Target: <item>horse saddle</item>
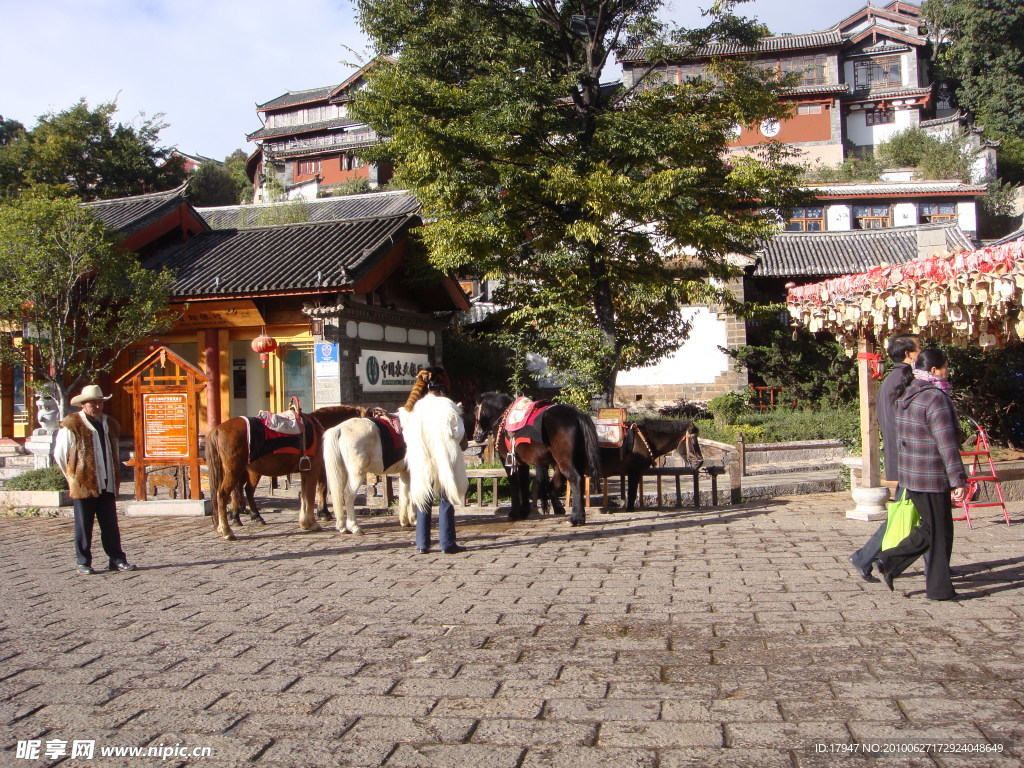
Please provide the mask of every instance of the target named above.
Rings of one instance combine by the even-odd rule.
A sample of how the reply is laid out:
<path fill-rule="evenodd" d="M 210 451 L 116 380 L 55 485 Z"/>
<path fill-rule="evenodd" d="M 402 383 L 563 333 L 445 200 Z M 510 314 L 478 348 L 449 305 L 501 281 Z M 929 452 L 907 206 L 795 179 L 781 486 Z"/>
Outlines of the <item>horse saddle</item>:
<path fill-rule="evenodd" d="M 297 416 L 296 423 L 304 426 L 304 434 L 298 427 L 294 433 L 282 432 L 268 427 L 261 414 L 259 417 L 246 416 L 247 433 L 249 452 L 249 463 L 271 453 L 276 453 L 309 456 L 315 455 L 319 448 L 316 431 L 312 419 L 304 415 Z"/>
<path fill-rule="evenodd" d="M 533 401 L 525 397 L 519 397 L 513 403 L 507 412 L 502 426 L 505 448 L 511 452 L 513 448 L 513 444 L 537 442 L 542 442 L 541 422 L 545 411 L 553 405 L 550 401 L 543 400 Z"/>
<path fill-rule="evenodd" d="M 397 414 L 390 414 L 379 408 L 374 408 L 369 417 L 377 429 L 381 443 L 382 455 L 382 462 L 385 469 L 404 459 L 406 452 L 406 443 L 402 434 L 401 424 Z"/>
<path fill-rule="evenodd" d="M 600 447 L 618 448 L 622 446 L 627 431 L 625 415 L 626 411 L 622 408 L 603 408 L 598 410 L 598 415 L 592 419 L 595 426 Z"/>
<path fill-rule="evenodd" d="M 268 435 L 274 437 L 284 435 L 299 435 L 301 431 L 300 415 L 291 410 L 283 413 L 274 413 L 267 411 L 260 411 L 258 414 L 259 419 L 263 421 L 265 427 Z"/>

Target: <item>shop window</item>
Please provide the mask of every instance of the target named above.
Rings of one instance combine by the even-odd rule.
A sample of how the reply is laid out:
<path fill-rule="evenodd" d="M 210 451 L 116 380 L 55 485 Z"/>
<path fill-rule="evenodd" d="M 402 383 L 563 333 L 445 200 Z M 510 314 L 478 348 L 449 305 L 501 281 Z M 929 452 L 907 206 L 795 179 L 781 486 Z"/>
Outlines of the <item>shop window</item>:
<path fill-rule="evenodd" d="M 865 122 L 867 126 L 887 124 L 891 124 L 895 122 L 895 111 L 891 108 L 884 108 L 880 109 L 870 109 L 865 112 Z"/>
<path fill-rule="evenodd" d="M 789 216 L 785 222 L 785 231 L 824 231 L 825 225 L 823 213 L 824 209 L 820 206 L 814 207 L 800 207 L 792 209 Z"/>
<path fill-rule="evenodd" d="M 902 85 L 900 56 L 895 56 L 854 62 L 854 90 L 868 90 L 873 88 L 896 87 Z"/>
<path fill-rule="evenodd" d="M 891 227 L 892 223 L 891 209 L 889 205 L 854 205 L 853 209 L 854 229 L 877 229 Z"/>
<path fill-rule="evenodd" d="M 30 410 L 29 405 L 26 399 L 27 394 L 25 385 L 24 368 L 20 365 L 14 365 L 11 367 L 12 377 L 13 423 L 18 424 L 29 424 L 29 416 Z"/>
<path fill-rule="evenodd" d="M 939 203 L 923 203 L 919 204 L 919 215 L 922 223 L 934 223 L 946 221 L 957 221 L 956 203 L 952 202 L 941 202 Z"/>

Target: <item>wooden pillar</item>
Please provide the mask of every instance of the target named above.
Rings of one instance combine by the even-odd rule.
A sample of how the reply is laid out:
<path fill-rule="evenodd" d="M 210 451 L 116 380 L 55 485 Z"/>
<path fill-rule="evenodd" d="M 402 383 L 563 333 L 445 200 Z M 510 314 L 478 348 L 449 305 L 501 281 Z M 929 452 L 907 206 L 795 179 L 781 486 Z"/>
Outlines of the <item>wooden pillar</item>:
<path fill-rule="evenodd" d="M 209 378 L 210 385 L 206 387 L 206 406 L 207 430 L 211 429 L 219 424 L 221 420 L 220 389 L 220 359 L 218 330 L 214 328 L 209 328 L 204 331 L 203 347 L 204 351 L 204 372 Z"/>
<path fill-rule="evenodd" d="M 878 385 L 877 380 L 872 378 L 873 363 L 868 357 L 875 355 L 875 343 L 867 333 L 862 331 L 858 343 L 858 368 L 860 419 L 862 452 L 862 485 L 871 488 L 879 487 L 881 483 L 879 430 L 876 405 Z"/>

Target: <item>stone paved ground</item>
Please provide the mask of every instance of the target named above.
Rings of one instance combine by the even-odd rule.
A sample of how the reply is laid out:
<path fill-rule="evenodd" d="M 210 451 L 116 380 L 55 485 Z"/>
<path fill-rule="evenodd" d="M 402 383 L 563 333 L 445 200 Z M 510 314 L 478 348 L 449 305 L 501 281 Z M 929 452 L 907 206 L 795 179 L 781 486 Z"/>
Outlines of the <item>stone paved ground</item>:
<path fill-rule="evenodd" d="M 73 572 L 71 520 L 0 518 L 0 765 L 262 767 L 340 766 L 534 768 L 733 766 L 1019 766 L 1024 755 L 1023 504 L 1011 505 L 1017 523 L 1009 529 L 988 511 L 973 531 L 958 523 L 954 560 L 961 603 L 927 602 L 920 570 L 912 570 L 893 593 L 853 577 L 847 558 L 874 526 L 845 519 L 848 493 L 783 498 L 727 510 L 597 515 L 579 530 L 552 516 L 511 524 L 500 517 L 459 516 L 463 554 L 416 556 L 410 536 L 392 517 L 364 517 L 365 536 L 299 532 L 294 512 L 271 514 L 266 528 L 245 527 L 234 544 L 215 538 L 208 519 L 123 519 L 126 550 L 141 570 L 88 577 Z M 96 758 L 19 759 L 16 744 L 34 739 L 45 749 L 59 741 L 96 740 Z M 99 748 L 148 746 L 175 749 L 209 747 L 212 757 L 99 758 Z M 897 749 L 996 750 L 902 752 Z"/>

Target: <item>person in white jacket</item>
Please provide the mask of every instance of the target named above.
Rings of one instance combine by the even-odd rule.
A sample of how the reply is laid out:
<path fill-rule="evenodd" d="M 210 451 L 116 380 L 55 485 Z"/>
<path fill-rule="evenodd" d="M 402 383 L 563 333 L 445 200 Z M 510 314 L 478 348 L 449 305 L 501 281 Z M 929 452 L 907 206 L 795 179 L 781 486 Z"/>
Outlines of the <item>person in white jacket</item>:
<path fill-rule="evenodd" d="M 119 481 L 119 459 L 118 454 L 119 424 L 103 412 L 105 401 L 109 399 L 98 385 L 87 385 L 78 396 L 71 398 L 71 406 L 81 406 L 81 411 L 70 415 L 62 421 L 55 441 L 54 460 L 67 480 L 74 510 L 77 571 L 85 575 L 98 573 L 92 567 L 91 542 L 95 519 L 99 521 L 102 545 L 109 561 L 109 571 L 136 571 L 136 566 L 128 563 L 122 548 L 116 509 L 116 497 Z"/>

